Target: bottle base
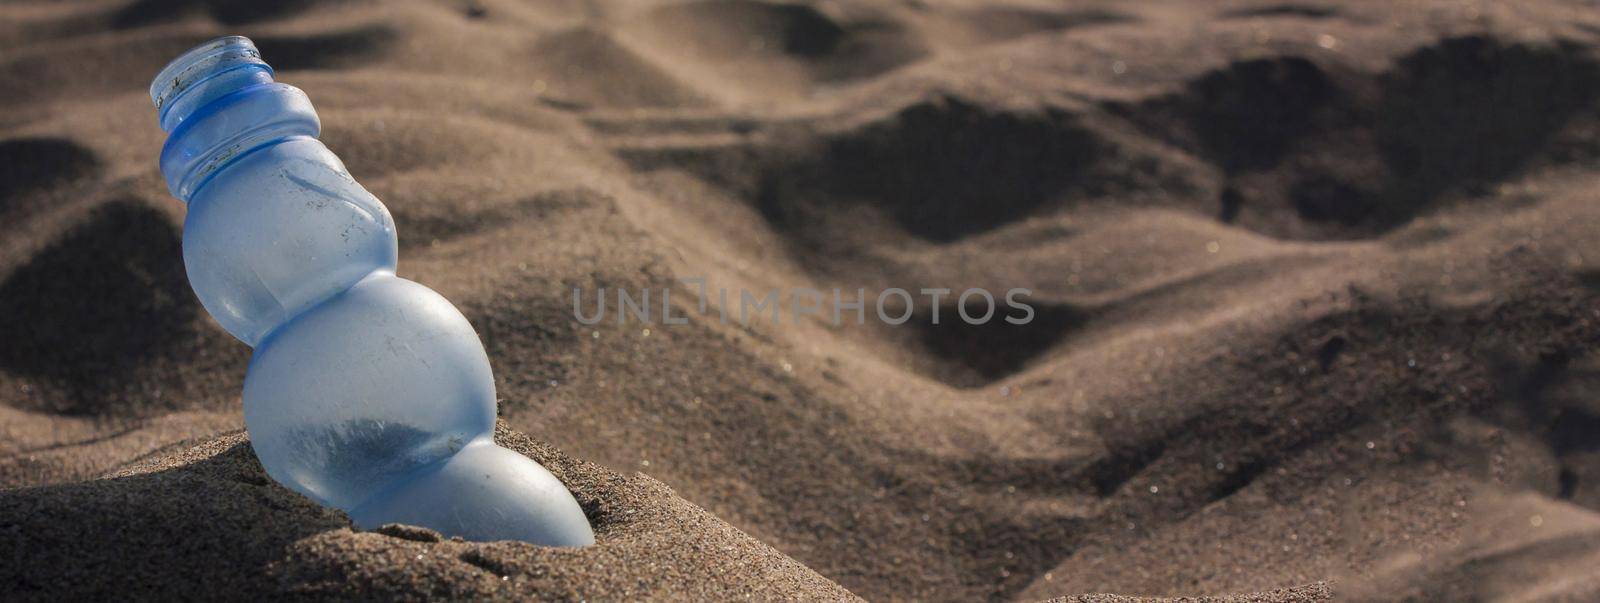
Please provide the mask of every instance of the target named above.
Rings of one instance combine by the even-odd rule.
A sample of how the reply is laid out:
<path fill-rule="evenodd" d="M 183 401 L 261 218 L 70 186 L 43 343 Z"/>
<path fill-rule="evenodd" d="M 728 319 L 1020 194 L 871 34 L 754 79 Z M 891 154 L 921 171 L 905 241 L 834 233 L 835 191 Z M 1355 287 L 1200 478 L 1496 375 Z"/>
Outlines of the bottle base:
<path fill-rule="evenodd" d="M 581 547 L 594 544 L 594 535 L 585 515 L 566 487 L 543 467 L 524 456 L 483 439 L 469 444 L 451 457 L 419 470 L 348 513 L 357 527 L 370 530 L 392 523 L 416 525 L 436 530 L 446 537 L 458 537 L 472 541 L 517 540 L 547 546 Z"/>

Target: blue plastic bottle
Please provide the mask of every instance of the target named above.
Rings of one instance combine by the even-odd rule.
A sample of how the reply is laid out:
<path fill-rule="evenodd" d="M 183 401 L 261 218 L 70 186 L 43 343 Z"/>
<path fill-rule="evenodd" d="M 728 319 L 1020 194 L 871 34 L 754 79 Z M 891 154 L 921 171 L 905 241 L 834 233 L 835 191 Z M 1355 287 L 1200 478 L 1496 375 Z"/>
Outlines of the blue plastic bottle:
<path fill-rule="evenodd" d="M 250 40 L 234 35 L 207 42 L 176 59 L 155 78 L 150 91 L 167 138 L 160 164 L 172 194 L 189 204 L 183 236 L 184 260 L 191 285 L 206 309 L 233 335 L 255 348 L 244 386 L 244 414 L 254 450 L 272 478 L 322 504 L 345 510 L 359 527 L 370 529 L 389 522 L 419 525 L 471 540 L 521 540 L 546 545 L 583 546 L 595 541 L 589 523 L 568 490 L 543 467 L 492 442 L 497 400 L 489 361 L 471 325 L 448 301 L 430 289 L 396 276 L 397 235 L 388 209 L 349 175 L 340 160 L 317 139 L 321 125 L 307 96 L 298 88 L 279 83 Z"/>

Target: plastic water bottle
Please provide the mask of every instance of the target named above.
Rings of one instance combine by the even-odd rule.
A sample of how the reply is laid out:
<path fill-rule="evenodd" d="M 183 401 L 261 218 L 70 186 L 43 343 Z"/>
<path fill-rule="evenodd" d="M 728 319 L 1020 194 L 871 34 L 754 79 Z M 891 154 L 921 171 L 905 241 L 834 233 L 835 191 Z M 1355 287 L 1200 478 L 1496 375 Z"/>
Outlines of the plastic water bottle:
<path fill-rule="evenodd" d="M 250 39 L 234 36 L 212 40 L 182 55 L 160 72 L 150 88 L 162 128 L 169 133 L 159 163 L 172 194 L 189 204 L 183 235 L 184 259 L 190 283 L 206 309 L 227 331 L 254 348 L 243 392 L 245 421 L 255 451 L 272 479 L 320 503 L 346 511 L 359 528 L 370 529 L 390 522 L 418 525 L 470 540 L 519 540 L 548 545 L 580 546 L 594 543 L 592 529 L 568 489 L 540 465 L 492 442 L 497 400 L 489 360 L 472 326 L 446 299 L 424 286 L 395 276 L 398 251 L 395 225 L 386 207 L 348 174 L 342 162 L 317 139 L 321 124 L 307 96 L 297 88 L 277 82 Z"/>

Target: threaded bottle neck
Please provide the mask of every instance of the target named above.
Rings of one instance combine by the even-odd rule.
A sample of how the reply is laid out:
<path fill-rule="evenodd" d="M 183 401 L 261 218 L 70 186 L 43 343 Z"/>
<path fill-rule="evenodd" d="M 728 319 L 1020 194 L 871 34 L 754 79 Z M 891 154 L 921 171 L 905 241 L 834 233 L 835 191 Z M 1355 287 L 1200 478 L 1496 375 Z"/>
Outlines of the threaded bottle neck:
<path fill-rule="evenodd" d="M 242 36 L 225 36 L 206 42 L 190 50 L 168 64 L 154 79 L 149 90 L 163 131 L 171 132 L 201 107 L 222 96 L 248 86 L 273 82 L 273 72 L 270 66 L 261 59 L 260 54 L 252 41 Z"/>
<path fill-rule="evenodd" d="M 175 59 L 155 77 L 150 91 L 162 128 L 170 134 L 161 152 L 161 168 L 173 195 L 186 202 L 211 178 L 253 151 L 296 137 L 317 137 L 321 126 L 307 96 L 296 87 L 274 82 L 272 71 L 248 38 L 230 35 L 204 43 Z"/>

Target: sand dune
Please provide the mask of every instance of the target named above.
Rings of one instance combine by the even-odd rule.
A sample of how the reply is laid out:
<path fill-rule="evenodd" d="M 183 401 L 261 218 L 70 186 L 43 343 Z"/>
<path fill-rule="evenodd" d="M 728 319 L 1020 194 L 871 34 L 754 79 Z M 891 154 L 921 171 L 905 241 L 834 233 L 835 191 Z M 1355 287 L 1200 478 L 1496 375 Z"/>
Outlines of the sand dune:
<path fill-rule="evenodd" d="M 11 544 L 0 587 L 18 597 L 198 595 L 355 597 L 973 600 L 1126 600 L 1121 596 L 1237 597 L 1242 600 L 1591 600 L 1600 596 L 1600 354 L 1600 205 L 1593 201 L 1600 129 L 1600 13 L 1576 3 L 1280 2 L 650 2 L 112 0 L 65 3 L 26 0 L 0 6 L 0 481 L 0 530 Z M 283 81 L 302 87 L 319 107 L 326 142 L 393 211 L 402 241 L 401 273 L 454 299 L 481 334 L 497 374 L 503 442 L 553 468 L 596 522 L 599 546 L 581 552 L 447 541 L 406 527 L 369 534 L 267 480 L 247 447 L 237 398 L 249 352 L 207 317 L 188 288 L 179 251 L 184 208 L 167 194 L 154 162 L 163 139 L 143 89 L 165 61 L 210 36 L 251 35 Z M 1030 289 L 1033 323 L 966 325 L 957 300 L 917 297 L 906 325 L 726 321 L 697 310 L 687 277 L 733 291 L 926 288 Z M 572 292 L 668 290 L 687 324 L 579 323 L 572 314 Z"/>

